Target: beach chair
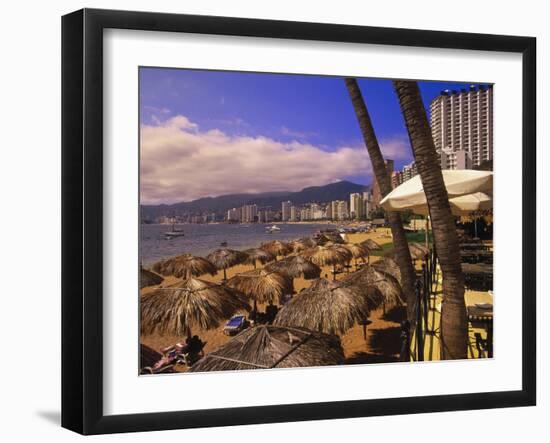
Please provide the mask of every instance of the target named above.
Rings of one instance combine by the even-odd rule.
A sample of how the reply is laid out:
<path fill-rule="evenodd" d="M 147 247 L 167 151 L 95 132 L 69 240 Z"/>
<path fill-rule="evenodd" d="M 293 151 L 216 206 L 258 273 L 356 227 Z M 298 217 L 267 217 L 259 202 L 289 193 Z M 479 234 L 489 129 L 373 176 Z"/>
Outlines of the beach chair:
<path fill-rule="evenodd" d="M 241 331 L 247 327 L 247 321 L 244 315 L 236 315 L 231 318 L 224 326 L 223 331 L 225 335 L 234 335 Z"/>
<path fill-rule="evenodd" d="M 141 369 L 140 374 L 149 374 L 174 373 L 174 367 L 177 363 L 178 355 L 176 350 L 172 350 L 169 352 L 163 353 L 161 358 L 151 366 L 146 366 Z"/>

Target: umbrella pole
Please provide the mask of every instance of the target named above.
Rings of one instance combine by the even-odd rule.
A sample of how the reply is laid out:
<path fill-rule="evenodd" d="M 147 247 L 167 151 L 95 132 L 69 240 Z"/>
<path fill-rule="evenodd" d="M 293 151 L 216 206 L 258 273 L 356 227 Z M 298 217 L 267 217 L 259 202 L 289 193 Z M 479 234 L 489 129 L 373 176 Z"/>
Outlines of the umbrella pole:
<path fill-rule="evenodd" d="M 225 266 L 223 269 L 224 274 L 224 278 L 225 282 L 227 279 L 226 270 Z"/>
<path fill-rule="evenodd" d="M 366 319 L 363 323 L 362 327 L 363 331 L 363 337 L 366 342 L 367 336 L 367 323 Z"/>

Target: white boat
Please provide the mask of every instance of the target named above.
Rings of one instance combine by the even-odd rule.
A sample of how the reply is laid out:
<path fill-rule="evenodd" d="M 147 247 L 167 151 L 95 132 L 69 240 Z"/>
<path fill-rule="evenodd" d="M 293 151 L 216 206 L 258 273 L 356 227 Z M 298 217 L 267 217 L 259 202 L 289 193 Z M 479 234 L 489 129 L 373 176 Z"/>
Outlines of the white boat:
<path fill-rule="evenodd" d="M 275 225 L 274 225 L 266 227 L 267 234 L 268 233 L 276 233 L 282 231 L 280 230 L 282 229 Z"/>
<path fill-rule="evenodd" d="M 166 239 L 170 239 L 184 236 L 184 232 L 183 229 L 178 229 L 174 227 L 174 224 L 172 224 L 172 228 L 171 231 L 168 231 L 164 233 L 164 235 Z"/>

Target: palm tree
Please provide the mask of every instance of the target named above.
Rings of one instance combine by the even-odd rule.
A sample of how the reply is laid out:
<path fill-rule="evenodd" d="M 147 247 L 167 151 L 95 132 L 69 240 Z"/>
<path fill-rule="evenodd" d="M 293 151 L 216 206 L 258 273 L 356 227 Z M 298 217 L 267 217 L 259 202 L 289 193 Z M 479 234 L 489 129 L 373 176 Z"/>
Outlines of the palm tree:
<path fill-rule="evenodd" d="M 461 260 L 457 232 L 441 170 L 426 113 L 417 83 L 413 81 L 394 81 L 394 86 L 400 102 L 402 112 L 405 120 L 416 162 L 428 205 L 432 224 L 435 245 L 442 272 L 443 282 L 443 298 L 441 324 L 441 330 L 443 357 L 447 359 L 467 359 L 467 319 L 464 295 L 464 279 L 461 268 Z"/>
<path fill-rule="evenodd" d="M 387 195 L 392 189 L 391 182 L 368 111 L 360 90 L 356 80 L 351 78 L 346 78 L 345 81 L 361 130 L 364 140 L 371 162 L 376 179 L 380 187 L 382 196 Z M 415 317 L 415 305 L 416 301 L 415 284 L 416 277 L 400 213 L 388 211 L 387 216 L 391 228 L 395 251 L 395 259 L 401 271 L 401 283 L 407 302 L 407 315 L 410 322 L 414 323 Z"/>

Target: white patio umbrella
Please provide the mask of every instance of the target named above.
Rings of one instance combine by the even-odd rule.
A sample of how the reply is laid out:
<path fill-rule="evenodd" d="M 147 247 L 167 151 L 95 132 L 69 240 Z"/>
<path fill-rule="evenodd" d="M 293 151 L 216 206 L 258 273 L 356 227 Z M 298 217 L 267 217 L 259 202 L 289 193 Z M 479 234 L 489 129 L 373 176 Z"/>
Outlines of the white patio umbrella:
<path fill-rule="evenodd" d="M 442 172 L 449 199 L 452 213 L 457 216 L 467 215 L 492 208 L 493 171 L 463 170 L 443 170 Z M 429 211 L 427 201 L 419 174 L 394 189 L 379 203 L 383 208 L 390 211 L 402 211 L 411 210 L 416 214 L 428 216 L 428 226 L 429 224 Z M 428 245 L 428 232 L 426 228 L 426 245 Z"/>
<path fill-rule="evenodd" d="M 450 198 L 449 201 L 453 215 L 458 216 L 463 216 L 485 211 L 492 209 L 493 203 L 492 194 L 480 192 L 470 194 L 461 196 L 460 197 Z M 415 214 L 429 216 L 428 205 L 426 204 L 407 208 L 401 210 L 412 210 Z"/>
<path fill-rule="evenodd" d="M 493 171 L 463 170 L 442 170 L 443 176 L 453 214 L 458 215 L 466 215 L 476 211 L 492 209 Z M 415 213 L 422 215 L 428 215 L 428 207 L 426 198 L 419 174 L 394 189 L 379 203 L 383 208 L 390 211 L 402 211 L 411 210 Z"/>

